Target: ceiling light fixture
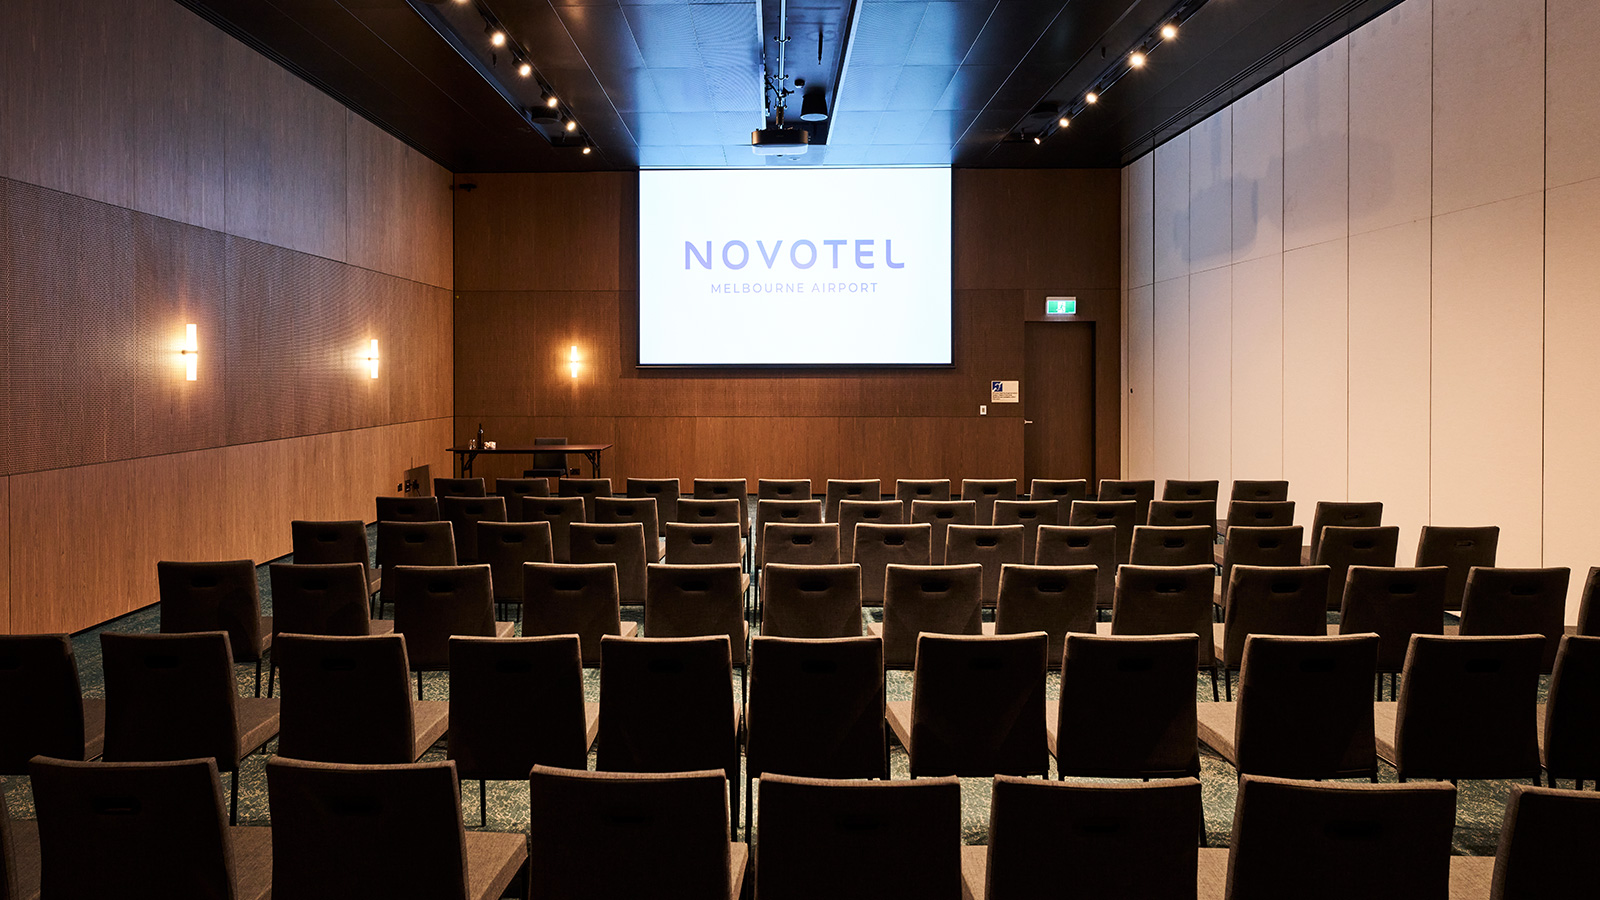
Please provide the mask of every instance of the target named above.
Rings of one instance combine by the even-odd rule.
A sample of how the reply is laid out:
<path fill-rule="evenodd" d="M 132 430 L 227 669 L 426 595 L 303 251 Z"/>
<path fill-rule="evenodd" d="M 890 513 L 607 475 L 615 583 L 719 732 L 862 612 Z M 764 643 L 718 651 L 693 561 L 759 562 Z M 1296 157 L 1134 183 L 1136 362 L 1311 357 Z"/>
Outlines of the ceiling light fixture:
<path fill-rule="evenodd" d="M 541 98 L 544 105 L 548 108 L 553 109 L 559 107 L 559 100 L 557 95 L 547 87 L 541 90 Z"/>
<path fill-rule="evenodd" d="M 507 36 L 503 30 L 495 29 L 491 32 L 490 41 L 491 45 L 497 48 L 502 47 L 506 44 Z"/>
<path fill-rule="evenodd" d="M 526 78 L 531 76 L 533 69 L 531 63 L 523 59 L 518 66 L 518 73 L 521 77 Z"/>
<path fill-rule="evenodd" d="M 1090 105 L 1098 104 L 1099 97 L 1098 93 L 1094 91 L 1088 91 L 1085 96 L 1085 102 Z"/>
<path fill-rule="evenodd" d="M 1176 24 L 1169 22 L 1161 27 L 1160 34 L 1162 39 L 1166 41 L 1174 40 L 1178 34 L 1178 28 Z"/>
<path fill-rule="evenodd" d="M 1059 128 L 1066 128 L 1070 126 L 1071 122 L 1070 117 L 1064 115 L 1059 118 L 1057 123 Z"/>
<path fill-rule="evenodd" d="M 575 119 L 567 118 L 564 127 L 567 132 L 575 132 L 577 128 L 577 123 Z"/>
<path fill-rule="evenodd" d="M 1145 64 L 1146 60 L 1145 54 L 1141 51 L 1136 50 L 1131 53 L 1128 59 L 1130 67 L 1136 69 L 1142 68 Z"/>

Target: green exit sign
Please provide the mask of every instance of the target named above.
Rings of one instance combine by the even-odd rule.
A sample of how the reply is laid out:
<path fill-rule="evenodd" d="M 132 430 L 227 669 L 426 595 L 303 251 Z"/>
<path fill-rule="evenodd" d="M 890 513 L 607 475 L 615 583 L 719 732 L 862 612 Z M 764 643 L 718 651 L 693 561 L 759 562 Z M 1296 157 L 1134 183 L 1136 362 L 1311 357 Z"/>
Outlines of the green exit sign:
<path fill-rule="evenodd" d="M 1048 297 L 1046 301 L 1046 315 L 1076 315 L 1077 311 L 1076 297 Z"/>

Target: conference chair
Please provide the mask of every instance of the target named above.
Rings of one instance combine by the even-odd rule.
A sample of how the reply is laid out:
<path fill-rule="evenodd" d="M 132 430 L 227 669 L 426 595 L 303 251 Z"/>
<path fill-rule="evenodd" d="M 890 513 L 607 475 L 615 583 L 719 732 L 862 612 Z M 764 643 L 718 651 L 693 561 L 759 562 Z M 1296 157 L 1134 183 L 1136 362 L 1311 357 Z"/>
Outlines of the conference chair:
<path fill-rule="evenodd" d="M 1148 524 L 1149 503 L 1155 499 L 1155 480 L 1127 480 L 1101 479 L 1097 500 L 1104 502 L 1125 501 L 1133 501 L 1137 507 L 1133 524 L 1140 525 Z"/>
<path fill-rule="evenodd" d="M 1233 568 L 1237 565 L 1273 567 L 1292 567 L 1300 564 L 1303 530 L 1302 526 L 1284 525 L 1280 526 L 1236 526 L 1228 529 L 1222 553 L 1219 591 L 1216 597 L 1216 606 L 1220 614 L 1223 607 L 1223 597 L 1221 591 L 1230 581 Z"/>
<path fill-rule="evenodd" d="M 1328 586 L 1328 572 L 1326 566 L 1282 567 L 1240 565 L 1233 566 L 1226 589 L 1224 622 L 1213 626 L 1216 654 L 1223 668 L 1225 699 L 1232 700 L 1232 675 L 1242 664 L 1245 641 L 1252 634 L 1326 636 L 1326 594 Z"/>
<path fill-rule="evenodd" d="M 392 633 L 394 622 L 371 619 L 366 592 L 365 568 L 358 563 L 306 564 L 273 563 L 268 567 L 275 615 L 272 619 L 274 640 L 279 633 L 350 636 Z M 267 696 L 274 694 L 277 666 L 275 660 L 269 672 Z"/>
<path fill-rule="evenodd" d="M 835 638 L 862 636 L 862 568 L 856 564 L 816 565 L 797 565 L 774 563 L 764 570 L 761 586 L 762 605 L 761 633 L 766 636 L 789 638 Z"/>
<path fill-rule="evenodd" d="M 758 481 L 757 500 L 807 500 L 813 499 L 810 479 L 779 479 L 759 478 Z"/>
<path fill-rule="evenodd" d="M 477 535 L 477 523 L 481 521 L 507 522 L 505 499 L 501 497 L 447 497 L 440 498 L 440 509 L 442 517 L 452 525 L 458 561 L 463 565 L 479 562 Z M 524 511 L 528 504 L 524 501 Z"/>
<path fill-rule="evenodd" d="M 820 897 L 869 897 L 884 900 L 920 900 L 961 897 L 961 785 L 955 777 L 894 781 L 829 780 L 766 774 L 761 779 L 762 813 L 755 873 L 756 896 L 762 900 L 815 900 Z"/>
<path fill-rule="evenodd" d="M 1163 526 L 1141 525 L 1135 526 L 1130 549 L 1129 564 L 1151 566 L 1185 566 L 1210 564 L 1213 560 L 1214 528 L 1201 525 L 1185 526 Z"/>
<path fill-rule="evenodd" d="M 1024 563 L 1024 527 L 1020 525 L 952 525 L 947 530 L 945 555 L 942 561 L 945 565 L 979 564 L 982 568 L 981 597 L 984 606 L 993 607 L 997 598 L 1002 565 Z"/>
<path fill-rule="evenodd" d="M 931 559 L 940 560 L 944 558 L 948 527 L 953 524 L 976 525 L 976 502 L 968 500 L 930 501 L 913 500 L 911 504 L 910 524 L 930 524 L 932 528 L 930 548 Z"/>
<path fill-rule="evenodd" d="M 724 524 L 731 523 L 740 526 L 741 542 L 741 554 L 748 552 L 748 526 L 745 521 L 747 513 L 745 501 L 737 499 L 710 499 L 680 498 L 678 505 L 678 513 L 680 521 L 687 524 Z"/>
<path fill-rule="evenodd" d="M 1201 785 L 1194 777 L 1137 784 L 1064 784 L 999 774 L 994 780 L 990 800 L 988 846 L 962 846 L 964 895 L 979 900 L 1032 900 L 1061 893 L 1064 881 L 1071 884 L 1071 895 L 1085 897 L 1195 897 L 1200 852 L 1197 838 L 1202 814 Z"/>
<path fill-rule="evenodd" d="M 1379 674 L 1390 673 L 1392 701 L 1396 695 L 1395 675 L 1402 670 L 1412 634 L 1442 634 L 1447 573 L 1444 567 L 1412 568 L 1390 568 L 1352 565 L 1347 572 L 1337 634 L 1376 633 L 1379 639 L 1376 669 Z M 1377 699 L 1382 700 L 1380 679 Z"/>
<path fill-rule="evenodd" d="M 839 563 L 838 523 L 802 523 L 770 522 L 764 525 L 758 536 L 760 547 L 757 557 L 763 571 L 766 565 L 777 563 L 800 565 L 830 565 Z M 761 501 L 768 503 L 785 501 Z"/>
<path fill-rule="evenodd" d="M 1399 536 L 1398 526 L 1376 526 L 1362 527 L 1328 526 L 1323 529 L 1318 555 L 1311 562 L 1329 567 L 1328 610 L 1338 610 L 1342 607 L 1343 590 L 1349 568 L 1356 565 L 1375 567 L 1395 567 Z"/>
<path fill-rule="evenodd" d="M 12 821 L 4 795 L 5 791 L 0 791 L 0 900 L 38 900 L 40 887 L 40 853 L 37 821 Z"/>
<path fill-rule="evenodd" d="M 861 523 L 856 526 L 852 560 L 861 568 L 861 584 L 860 601 L 862 605 L 881 607 L 883 603 L 886 567 L 891 564 L 914 565 L 930 565 L 932 561 L 931 550 L 932 528 L 930 524 L 910 525 Z"/>
<path fill-rule="evenodd" d="M 1113 525 L 1100 526 L 1041 526 L 1038 533 L 1034 565 L 1067 566 L 1091 565 L 1097 568 L 1095 593 L 1097 610 L 1112 610 L 1117 569 L 1117 530 Z"/>
<path fill-rule="evenodd" d="M 557 495 L 563 497 L 580 497 L 584 501 L 586 521 L 595 522 L 596 507 L 593 501 L 597 497 L 612 497 L 611 479 L 607 478 L 586 478 L 566 477 L 557 479 Z"/>
<path fill-rule="evenodd" d="M 896 479 L 895 499 L 903 505 L 902 521 L 911 522 L 912 504 L 917 501 L 930 501 L 945 502 L 951 500 L 951 484 L 949 479 Z"/>
<path fill-rule="evenodd" d="M 83 761 L 101 755 L 105 736 L 105 700 L 82 698 L 77 664 L 69 634 L 40 634 L 36 635 L 0 635 L 0 721 L 6 724 L 0 731 L 0 775 L 19 775 L 28 773 L 28 761 L 36 755 Z"/>
<path fill-rule="evenodd" d="M 664 894 L 708 900 L 739 900 L 749 859 L 748 845 L 731 841 L 726 780 L 720 769 L 644 774 L 554 768 L 535 765 L 530 775 L 530 815 L 528 893 L 530 900 L 637 900 Z"/>
<path fill-rule="evenodd" d="M 747 481 L 742 478 L 694 478 L 693 498 L 699 500 L 737 500 L 738 520 L 741 526 L 741 533 L 748 538 L 751 525 L 749 515 Z"/>
<path fill-rule="evenodd" d="M 749 625 L 745 618 L 744 594 L 741 582 L 742 572 L 737 562 L 704 566 L 651 564 L 648 568 L 648 591 L 644 609 L 644 635 L 654 638 L 696 637 L 723 635 L 728 638 L 733 666 L 743 668 L 746 662 L 749 637 Z"/>
<path fill-rule="evenodd" d="M 1243 480 L 1237 479 L 1232 482 L 1230 494 L 1230 501 L 1263 502 L 1280 502 L 1288 500 L 1289 481 L 1283 480 Z"/>
<path fill-rule="evenodd" d="M 773 525 L 811 525 L 824 523 L 823 503 L 818 500 L 758 500 L 756 506 L 754 530 L 755 543 L 754 558 L 757 568 L 765 564 L 766 530 Z M 828 562 L 836 562 L 838 558 L 838 528 L 835 520 L 828 523 L 833 526 L 835 558 Z"/>
<path fill-rule="evenodd" d="M 1214 543 L 1217 533 L 1217 509 L 1215 500 L 1153 500 L 1150 507 L 1148 524 L 1152 526 L 1169 527 L 1204 526 L 1211 535 Z"/>
<path fill-rule="evenodd" d="M 594 511 L 589 521 L 600 524 L 616 524 L 634 522 L 640 523 L 643 529 L 645 558 L 647 563 L 660 563 L 663 549 L 654 499 L 595 497 L 592 501 Z"/>
<path fill-rule="evenodd" d="M 217 770 L 231 773 L 230 823 L 237 824 L 238 772 L 242 760 L 259 749 L 280 732 L 279 700 L 238 697 L 229 642 L 226 632 L 200 632 L 184 634 L 129 634 L 106 632 L 100 635 L 106 691 L 106 732 L 103 758 L 108 762 L 144 762 L 207 758 L 214 760 Z"/>
<path fill-rule="evenodd" d="M 1045 707 L 1047 748 L 1057 762 L 1058 777 L 1131 778 L 1198 776 L 1200 770 L 1196 724 L 1195 663 L 1201 638 L 1186 634 L 1115 636 L 1070 633 L 1066 636 L 1058 701 Z M 1191 828 L 1199 822 L 1198 815 L 1188 821 Z"/>
<path fill-rule="evenodd" d="M 526 562 L 549 563 L 554 561 L 550 522 L 493 522 L 485 521 L 478 524 L 479 553 L 482 562 L 489 566 L 494 600 L 499 610 L 507 612 L 514 606 L 520 615 L 525 596 L 523 573 Z"/>
<path fill-rule="evenodd" d="M 1058 525 L 1059 502 L 1051 500 L 997 500 L 992 508 L 993 524 L 997 526 L 1018 525 L 1023 526 L 1023 563 L 1035 560 L 1038 530 L 1042 525 Z"/>
<path fill-rule="evenodd" d="M 40 756 L 31 763 L 32 794 L 37 816 L 36 830 L 30 832 L 34 863 L 29 879 L 44 898 L 131 897 L 195 898 L 214 897 L 238 900 L 262 900 L 272 895 L 273 848 L 270 828 L 230 826 L 224 814 L 218 770 L 213 758 L 131 762 L 91 762 L 62 760 Z"/>
<path fill-rule="evenodd" d="M 581 658 L 585 667 L 599 666 L 601 641 L 606 634 L 632 638 L 638 634 L 638 622 L 622 622 L 615 563 L 572 564 L 568 563 L 525 563 L 523 573 L 524 597 L 523 636 L 542 636 L 574 634 L 579 635 Z"/>
<path fill-rule="evenodd" d="M 508 522 L 523 522 L 522 507 L 524 499 L 529 497 L 540 498 L 549 497 L 549 480 L 542 477 L 525 477 L 521 478 L 499 478 L 495 480 L 494 494 L 503 497 L 506 503 Z"/>
<path fill-rule="evenodd" d="M 454 636 L 510 637 L 516 623 L 494 620 L 494 598 L 489 565 L 470 565 L 452 567 L 396 567 L 390 575 L 395 607 L 394 631 L 405 639 L 408 661 L 417 678 L 417 700 L 423 700 L 423 671 L 449 671 L 449 639 Z"/>
<path fill-rule="evenodd" d="M 1542 900 L 1546 898 L 1587 896 L 1594 891 L 1593 851 L 1600 836 L 1600 795 L 1513 784 L 1506 806 L 1500 839 L 1491 870 L 1489 900 Z"/>
<path fill-rule="evenodd" d="M 855 537 L 857 525 L 898 525 L 902 523 L 903 505 L 897 500 L 880 500 L 862 501 L 845 499 L 841 501 L 837 511 L 840 543 L 839 554 L 841 560 L 854 560 Z"/>
<path fill-rule="evenodd" d="M 453 497 L 476 497 L 481 498 L 487 495 L 484 478 L 475 477 L 462 478 L 437 477 L 433 479 L 433 494 L 436 498 Z"/>
<path fill-rule="evenodd" d="M 530 468 L 523 471 L 522 475 L 526 478 L 536 478 L 565 477 L 578 474 L 578 468 L 569 468 L 567 464 L 567 456 L 565 452 L 534 452 L 530 458 Z M 568 439 L 563 436 L 534 437 L 533 446 L 562 446 L 568 444 Z"/>
<path fill-rule="evenodd" d="M 1449 574 L 1445 592 L 1445 603 L 1448 610 L 1460 610 L 1469 570 L 1475 567 L 1493 567 L 1496 563 L 1499 532 L 1499 526 L 1469 527 L 1456 527 L 1424 525 L 1421 530 L 1416 556 L 1416 567 L 1445 566 Z"/>
<path fill-rule="evenodd" d="M 1098 570 L 1092 566 L 1044 566 L 1009 564 L 1003 566 L 997 597 L 995 621 L 992 628 L 986 623 L 983 628 L 985 634 L 1017 634 L 1037 631 L 1047 633 L 1047 665 L 1053 667 L 1060 664 L 1064 638 L 1070 632 L 1094 633 L 1097 613 L 1096 596 Z"/>
<path fill-rule="evenodd" d="M 1594 780 L 1600 786 L 1600 720 L 1594 713 L 1600 706 L 1600 636 L 1564 635 L 1561 640 L 1544 707 L 1540 736 L 1541 761 L 1554 787 L 1557 778 L 1572 778 L 1580 791 L 1585 780 Z"/>
<path fill-rule="evenodd" d="M 886 708 L 890 729 L 908 752 L 911 776 L 992 776 L 996 774 L 1042 775 L 1047 772 L 1045 713 L 1045 682 L 1047 637 L 1042 631 L 1015 635 L 975 636 L 923 633 L 917 639 L 911 701 L 888 701 Z"/>
<path fill-rule="evenodd" d="M 639 499 L 654 499 L 658 521 L 658 536 L 665 536 L 667 524 L 678 521 L 677 506 L 680 494 L 679 478 L 638 478 L 630 477 L 625 480 L 625 493 L 628 498 Z"/>
<path fill-rule="evenodd" d="M 862 501 L 880 501 L 882 498 L 879 479 L 835 479 L 831 478 L 826 481 L 824 500 L 824 522 L 839 522 L 839 507 L 844 500 Z"/>
<path fill-rule="evenodd" d="M 1215 576 L 1211 566 L 1153 567 L 1128 565 L 1121 567 L 1115 579 L 1115 601 L 1109 631 L 1112 635 L 1130 635 L 1195 634 L 1198 639 L 1196 665 L 1210 672 L 1213 701 L 1219 700 L 1217 656 L 1212 638 L 1212 586 Z"/>
<path fill-rule="evenodd" d="M 536 764 L 582 769 L 598 734 L 599 704 L 584 702 L 581 650 L 577 634 L 515 638 L 451 637 L 450 642 L 450 685 L 447 753 L 462 780 L 479 780 L 480 822 L 487 826 L 486 780 L 521 781 Z"/>
<path fill-rule="evenodd" d="M 1085 479 L 1047 479 L 1035 478 L 1029 482 L 1028 500 L 1056 500 L 1059 505 L 1058 521 L 1064 521 L 1070 513 L 1070 505 L 1072 501 L 1089 499 L 1089 482 Z"/>
<path fill-rule="evenodd" d="M 438 898 L 442 900 L 498 900 L 527 862 L 528 844 L 523 834 L 467 830 L 463 829 L 456 765 L 450 761 L 381 765 L 335 764 L 277 757 L 267 764 L 268 794 L 272 809 L 273 893 L 277 897 L 329 900 L 359 896 Z"/>
<path fill-rule="evenodd" d="M 437 498 L 432 496 L 377 496 L 375 500 L 376 522 L 427 522 L 440 521 Z"/>
<path fill-rule="evenodd" d="M 1580 595 L 1580 601 L 1577 622 L 1570 632 L 1582 635 L 1600 636 L 1600 566 L 1590 568 Z"/>
<path fill-rule="evenodd" d="M 910 669 L 915 665 L 916 644 L 919 633 L 981 635 L 982 596 L 981 591 L 982 567 L 977 564 L 966 565 L 922 566 L 890 565 L 887 569 L 882 623 L 868 623 L 868 633 L 883 638 L 885 665 L 890 668 Z"/>
<path fill-rule="evenodd" d="M 527 522 L 548 522 L 550 527 L 553 561 L 559 563 L 571 562 L 571 525 L 578 523 L 583 523 L 587 521 L 583 499 L 576 497 L 560 497 L 536 498 L 525 498 L 522 507 L 522 518 Z"/>
<path fill-rule="evenodd" d="M 1164 482 L 1161 501 L 1217 501 L 1219 493 L 1219 480 L 1186 480 L 1168 479 Z"/>
<path fill-rule="evenodd" d="M 311 521 L 296 520 L 291 523 L 292 550 L 295 562 L 302 564 L 322 564 L 358 562 L 368 567 L 369 594 L 376 594 L 381 588 L 379 573 L 371 568 L 373 560 L 370 554 L 366 524 L 358 520 L 336 521 Z"/>
<path fill-rule="evenodd" d="M 208 562 L 184 562 L 158 561 L 157 567 L 160 607 L 160 632 L 166 634 L 220 631 L 228 635 L 230 646 L 239 648 L 234 660 L 255 664 L 255 697 L 261 697 L 262 662 L 270 652 L 274 631 L 273 618 L 262 616 L 256 569 L 252 559 Z M 365 575 L 367 560 L 360 560 Z M 365 546 L 365 532 L 363 528 L 361 543 Z"/>
<path fill-rule="evenodd" d="M 1013 500 L 1017 498 L 1018 485 L 1016 479 L 962 479 L 960 500 L 973 501 L 976 505 L 976 514 L 975 525 L 993 525 L 993 504 L 999 500 Z"/>
<path fill-rule="evenodd" d="M 1116 540 L 1116 560 L 1119 565 L 1129 562 L 1132 538 L 1138 511 L 1135 501 L 1074 501 L 1071 506 L 1067 525 L 1076 527 L 1109 526 L 1115 528 Z"/>
<path fill-rule="evenodd" d="M 1539 668 L 1542 673 L 1549 673 L 1552 669 L 1560 638 L 1564 633 L 1564 619 L 1570 572 L 1567 567 L 1531 568 L 1475 567 L 1469 571 L 1462 600 L 1459 633 L 1463 635 L 1499 635 L 1540 633 L 1546 640 Z"/>
<path fill-rule="evenodd" d="M 1302 558 L 1306 563 L 1316 559 L 1321 542 L 1323 529 L 1328 526 L 1361 527 L 1372 527 L 1381 526 L 1383 504 L 1379 502 L 1352 502 L 1318 501 L 1315 508 L 1310 535 L 1310 543 Z"/>
<path fill-rule="evenodd" d="M 1294 524 L 1295 510 L 1294 501 L 1258 501 L 1232 500 L 1229 505 L 1224 527 L 1225 534 L 1237 527 L 1286 527 Z"/>
<path fill-rule="evenodd" d="M 635 522 L 614 524 L 574 523 L 569 527 L 571 563 L 612 563 L 616 565 L 620 602 L 625 605 L 643 605 L 647 594 L 647 565 L 645 531 L 643 524 Z"/>
<path fill-rule="evenodd" d="M 455 566 L 458 562 L 455 547 L 454 527 L 447 521 L 420 522 L 381 522 L 377 523 L 377 559 L 380 570 L 389 570 L 400 565 L 425 566 Z M 377 614 L 381 619 L 388 600 L 387 595 L 379 594 Z"/>
<path fill-rule="evenodd" d="M 410 699 L 410 670 L 404 636 L 396 634 L 348 637 L 283 634 L 280 638 L 277 655 L 284 695 L 277 755 L 296 759 L 346 763 L 410 763 L 420 758 L 448 730 L 448 703 Z"/>
<path fill-rule="evenodd" d="M 666 528 L 664 561 L 672 564 L 691 565 L 705 565 L 727 563 L 744 564 L 744 547 L 737 523 L 731 522 L 703 524 L 669 523 Z M 747 590 L 750 584 L 750 574 L 743 572 L 741 584 Z"/>

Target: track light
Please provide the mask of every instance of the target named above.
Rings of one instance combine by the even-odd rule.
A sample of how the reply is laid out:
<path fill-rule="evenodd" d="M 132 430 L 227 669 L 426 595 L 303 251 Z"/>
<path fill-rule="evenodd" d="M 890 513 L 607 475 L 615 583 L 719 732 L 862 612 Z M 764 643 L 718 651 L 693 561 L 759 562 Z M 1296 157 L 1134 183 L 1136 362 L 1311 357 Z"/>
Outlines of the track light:
<path fill-rule="evenodd" d="M 1161 26 L 1160 34 L 1161 38 L 1166 41 L 1174 40 L 1178 34 L 1178 28 L 1176 24 L 1170 22 Z"/>
<path fill-rule="evenodd" d="M 559 107 L 559 98 L 550 89 L 546 88 L 541 91 L 541 99 L 546 107 L 553 109 Z"/>
<path fill-rule="evenodd" d="M 1088 104 L 1093 105 L 1097 103 L 1099 99 L 1099 95 L 1094 91 L 1086 92 L 1085 101 Z"/>
<path fill-rule="evenodd" d="M 1057 123 L 1060 128 L 1066 128 L 1070 126 L 1071 122 L 1070 118 L 1064 115 L 1059 118 L 1058 119 Z"/>
<path fill-rule="evenodd" d="M 525 60 L 518 65 L 518 74 L 524 78 L 531 76 L 533 70 L 531 64 Z"/>
<path fill-rule="evenodd" d="M 505 46 L 506 41 L 506 35 L 504 31 L 499 29 L 495 29 L 491 31 L 490 40 L 491 45 L 497 48 Z"/>
<path fill-rule="evenodd" d="M 1145 54 L 1141 51 L 1136 50 L 1131 53 L 1128 59 L 1130 67 L 1136 69 L 1142 68 L 1145 64 L 1146 60 Z"/>
<path fill-rule="evenodd" d="M 565 130 L 568 132 L 575 132 L 577 128 L 577 122 L 573 119 L 568 118 L 565 123 Z"/>

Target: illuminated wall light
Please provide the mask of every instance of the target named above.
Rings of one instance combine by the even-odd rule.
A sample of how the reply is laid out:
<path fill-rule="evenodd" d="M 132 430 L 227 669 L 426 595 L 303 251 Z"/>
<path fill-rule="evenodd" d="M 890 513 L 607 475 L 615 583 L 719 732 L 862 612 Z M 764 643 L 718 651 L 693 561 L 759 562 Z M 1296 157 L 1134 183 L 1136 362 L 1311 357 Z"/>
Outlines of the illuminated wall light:
<path fill-rule="evenodd" d="M 1098 103 L 1099 96 L 1095 91 L 1090 91 L 1085 96 L 1085 102 L 1091 105 Z"/>
<path fill-rule="evenodd" d="M 197 381 L 198 345 L 196 324 L 190 323 L 185 325 L 185 337 L 183 346 L 180 352 L 185 364 L 185 381 Z"/>
<path fill-rule="evenodd" d="M 1178 28 L 1176 24 L 1172 23 L 1168 23 L 1163 25 L 1160 31 L 1160 35 L 1163 40 L 1170 41 L 1175 39 L 1178 34 Z"/>
<path fill-rule="evenodd" d="M 369 354 L 365 359 L 368 365 L 371 380 L 379 378 L 379 344 L 377 339 L 371 339 Z"/>
<path fill-rule="evenodd" d="M 570 347 L 569 357 L 570 369 L 572 378 L 577 379 L 580 366 L 580 358 L 578 348 L 575 344 Z"/>
<path fill-rule="evenodd" d="M 506 34 L 501 30 L 496 29 L 491 33 L 490 40 L 491 44 L 495 47 L 503 47 L 506 42 Z"/>
<path fill-rule="evenodd" d="M 1133 51 L 1129 57 L 1129 64 L 1131 68 L 1138 69 L 1143 67 L 1146 61 L 1146 57 L 1144 53 L 1140 51 Z"/>

